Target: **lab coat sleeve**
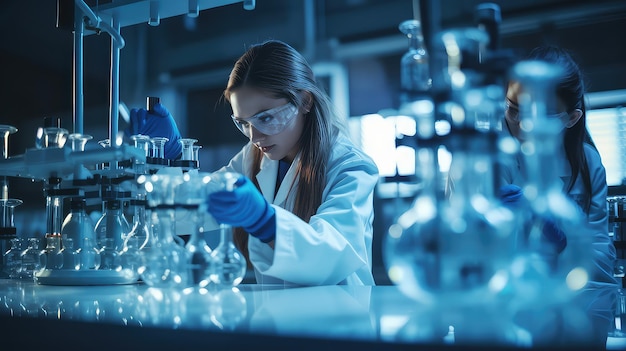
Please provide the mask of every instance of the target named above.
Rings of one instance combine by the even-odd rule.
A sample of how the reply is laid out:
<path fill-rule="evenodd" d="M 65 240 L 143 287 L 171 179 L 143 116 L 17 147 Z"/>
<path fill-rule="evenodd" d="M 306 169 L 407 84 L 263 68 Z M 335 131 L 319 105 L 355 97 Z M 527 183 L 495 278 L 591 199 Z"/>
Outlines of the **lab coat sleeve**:
<path fill-rule="evenodd" d="M 373 196 L 378 177 L 378 171 L 373 161 L 357 158 L 349 158 L 340 162 L 339 167 L 330 172 L 322 203 L 308 224 L 292 213 L 275 205 L 277 224 L 277 232 L 272 259 L 268 260 L 268 252 L 263 252 L 263 246 L 252 244 L 250 253 L 256 268 L 260 273 L 300 285 L 328 285 L 340 283 L 355 272 L 367 270 L 371 277 L 371 253 L 373 210 Z M 255 256 L 265 256 L 266 260 L 254 260 Z M 365 284 L 374 284 L 365 278 L 361 277 Z"/>
<path fill-rule="evenodd" d="M 588 161 L 590 172 L 592 191 L 591 203 L 588 216 L 589 225 L 593 236 L 592 240 L 594 269 L 592 273 L 591 280 L 599 282 L 607 282 L 611 283 L 616 282 L 613 274 L 616 255 L 616 251 L 611 239 L 608 234 L 608 215 L 606 205 L 607 188 L 606 179 L 606 173 L 605 169 L 602 165 L 598 153 L 591 148 L 586 146 L 586 154 Z"/>

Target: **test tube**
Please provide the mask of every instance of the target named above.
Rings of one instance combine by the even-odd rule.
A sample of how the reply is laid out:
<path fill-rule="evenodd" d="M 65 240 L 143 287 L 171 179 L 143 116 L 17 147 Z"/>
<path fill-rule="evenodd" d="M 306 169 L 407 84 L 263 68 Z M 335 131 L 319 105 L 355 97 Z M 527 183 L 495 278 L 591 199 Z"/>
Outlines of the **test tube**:
<path fill-rule="evenodd" d="M 135 162 L 135 171 L 139 174 L 146 174 L 147 172 L 145 168 L 145 164 L 149 159 L 150 155 L 151 143 L 150 137 L 145 135 L 138 134 L 130 136 L 133 141 L 135 147 L 143 151 L 146 158 L 146 162 L 136 159 Z"/>
<path fill-rule="evenodd" d="M 106 148 L 111 147 L 111 144 L 110 139 L 105 139 L 98 141 L 98 143 L 101 147 Z M 104 162 L 98 165 L 98 169 L 103 170 L 109 169 L 110 167 L 110 163 L 108 162 Z"/>

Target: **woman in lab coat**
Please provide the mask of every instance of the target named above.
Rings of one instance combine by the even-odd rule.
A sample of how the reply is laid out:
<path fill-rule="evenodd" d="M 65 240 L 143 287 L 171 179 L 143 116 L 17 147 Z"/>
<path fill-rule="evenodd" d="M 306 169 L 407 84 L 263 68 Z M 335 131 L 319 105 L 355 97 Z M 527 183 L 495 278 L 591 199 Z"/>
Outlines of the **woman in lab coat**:
<path fill-rule="evenodd" d="M 372 159 L 354 145 L 347 135 L 341 122 L 333 112 L 329 98 L 316 83 L 313 71 L 302 55 L 284 42 L 271 40 L 250 47 L 236 62 L 229 77 L 224 97 L 231 104 L 233 124 L 251 140 L 220 170 L 242 173 L 233 190 L 211 193 L 209 200 L 209 212 L 216 221 L 235 226 L 234 241 L 254 268 L 257 283 L 296 285 L 330 285 L 339 284 L 374 285 L 372 270 L 373 198 L 379 170 Z M 129 135 L 136 134 L 167 137 L 170 141 L 165 147 L 165 157 L 174 159 L 181 149 L 176 140 L 181 138 L 173 118 L 161 104 L 156 104 L 152 111 L 132 109 Z"/>
<path fill-rule="evenodd" d="M 607 190 L 606 173 L 599 154 L 587 130 L 586 123 L 586 113 L 584 95 L 585 91 L 582 73 L 579 67 L 569 52 L 562 48 L 551 46 L 545 46 L 534 49 L 529 56 L 528 60 L 540 60 L 555 64 L 564 69 L 564 76 L 557 84 L 557 109 L 555 118 L 560 118 L 563 123 L 563 151 L 564 159 L 555 158 L 555 166 L 561 179 L 565 180 L 563 184 L 563 191 L 578 204 L 584 214 L 593 237 L 593 259 L 596 268 L 591 277 L 592 281 L 616 283 L 613 273 L 616 254 L 612 241 L 608 234 L 608 217 L 606 203 Z M 520 141 L 524 140 L 520 125 L 518 97 L 523 86 L 516 82 L 510 82 L 507 89 L 505 117 L 503 125 L 503 133 L 510 135 Z M 525 183 L 522 156 L 517 155 L 503 170 L 504 183 L 521 186 Z M 506 203 L 519 197 L 520 187 L 505 187 L 510 191 L 501 195 Z M 561 240 L 566 241 L 567 233 L 558 233 L 565 236 Z M 517 189 L 511 193 L 510 189 Z"/>
<path fill-rule="evenodd" d="M 251 140 L 222 170 L 242 173 L 248 177 L 232 192 L 212 193 L 209 204 L 210 212 L 217 221 L 243 227 L 235 232 L 235 241 L 242 250 L 249 253 L 248 258 L 255 269 L 257 283 L 281 283 L 303 285 L 343 284 L 374 285 L 371 257 L 374 190 L 378 180 L 378 170 L 373 160 L 355 146 L 346 135 L 340 122 L 332 111 L 329 99 L 317 85 L 311 68 L 301 54 L 281 41 L 271 40 L 251 47 L 239 58 L 232 69 L 224 95 L 232 107 L 234 124 Z M 247 190 L 237 194 L 240 189 Z"/>

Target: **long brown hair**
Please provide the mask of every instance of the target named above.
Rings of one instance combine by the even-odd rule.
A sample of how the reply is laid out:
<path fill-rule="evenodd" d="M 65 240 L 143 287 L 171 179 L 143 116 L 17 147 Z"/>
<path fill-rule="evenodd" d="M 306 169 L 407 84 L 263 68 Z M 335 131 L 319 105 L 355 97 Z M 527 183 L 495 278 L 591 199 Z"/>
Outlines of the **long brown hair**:
<path fill-rule="evenodd" d="M 269 40 L 262 43 L 253 45 L 235 62 L 223 95 L 229 102 L 231 93 L 242 87 L 252 87 L 269 93 L 278 98 L 285 98 L 299 108 L 307 110 L 303 132 L 299 139 L 300 158 L 296 168 L 296 178 L 298 182 L 293 213 L 306 222 L 315 214 L 322 201 L 322 194 L 326 184 L 326 171 L 334 136 L 341 127 L 333 111 L 327 94 L 317 85 L 312 68 L 301 54 L 284 42 L 276 40 Z M 251 174 L 247 174 L 259 189 L 259 185 L 255 176 L 259 173 L 263 154 L 257 147 L 252 149 Z M 235 228 L 234 242 L 248 259 L 247 241 L 249 236 L 240 228 Z"/>

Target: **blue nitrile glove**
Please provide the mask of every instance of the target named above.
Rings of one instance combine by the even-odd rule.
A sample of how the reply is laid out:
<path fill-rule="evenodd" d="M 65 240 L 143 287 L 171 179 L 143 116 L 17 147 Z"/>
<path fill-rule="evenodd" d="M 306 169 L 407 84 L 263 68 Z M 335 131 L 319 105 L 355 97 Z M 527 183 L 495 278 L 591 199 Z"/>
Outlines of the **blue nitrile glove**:
<path fill-rule="evenodd" d="M 500 187 L 499 192 L 499 197 L 503 204 L 507 206 L 518 206 L 523 195 L 522 190 L 519 186 L 512 184 L 507 184 Z"/>
<path fill-rule="evenodd" d="M 562 252 L 567 244 L 566 234 L 558 227 L 554 221 L 549 218 L 542 218 L 543 222 L 542 234 L 547 241 L 554 245 L 558 253 Z M 499 190 L 499 197 L 504 205 L 510 208 L 519 208 L 523 200 L 523 194 L 522 190 L 519 186 L 512 184 L 502 186 Z"/>
<path fill-rule="evenodd" d="M 174 119 L 168 110 L 162 104 L 158 103 L 154 105 L 152 113 L 143 108 L 130 110 L 130 124 L 125 132 L 128 136 L 139 134 L 145 135 L 152 138 L 157 137 L 165 137 L 169 139 L 164 146 L 164 157 L 167 159 L 176 159 L 181 154 L 182 146 L 180 143 L 181 135 Z"/>
<path fill-rule="evenodd" d="M 217 222 L 242 227 L 250 234 L 258 238 L 262 241 L 266 243 L 274 240 L 276 233 L 276 215 L 275 210 L 265 199 L 259 191 L 247 177 L 241 176 L 236 182 L 233 191 L 224 190 L 211 193 L 209 196 L 208 212 L 214 217 Z"/>

